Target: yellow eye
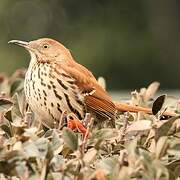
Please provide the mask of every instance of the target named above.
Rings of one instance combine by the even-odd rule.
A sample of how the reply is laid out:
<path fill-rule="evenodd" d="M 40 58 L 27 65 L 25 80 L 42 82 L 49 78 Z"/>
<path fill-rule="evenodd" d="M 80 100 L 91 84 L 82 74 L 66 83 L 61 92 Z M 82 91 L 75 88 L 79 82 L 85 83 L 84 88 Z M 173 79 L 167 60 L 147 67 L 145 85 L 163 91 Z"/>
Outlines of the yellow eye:
<path fill-rule="evenodd" d="M 43 47 L 44 49 L 48 49 L 49 47 L 49 45 L 48 44 L 44 44 Z"/>

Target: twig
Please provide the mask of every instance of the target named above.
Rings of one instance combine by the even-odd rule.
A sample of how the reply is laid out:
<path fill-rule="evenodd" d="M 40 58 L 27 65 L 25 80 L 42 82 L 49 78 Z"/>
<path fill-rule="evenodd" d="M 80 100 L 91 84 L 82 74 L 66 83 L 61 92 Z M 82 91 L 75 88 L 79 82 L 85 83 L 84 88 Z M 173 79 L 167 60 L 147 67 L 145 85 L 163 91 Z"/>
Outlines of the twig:
<path fill-rule="evenodd" d="M 25 112 L 24 123 L 28 126 L 26 127 L 30 127 L 32 124 L 32 112 L 29 106 L 27 108 L 26 114 Z"/>
<path fill-rule="evenodd" d="M 43 166 L 41 171 L 40 180 L 45 180 L 46 176 L 47 166 L 47 160 L 44 160 Z"/>
<path fill-rule="evenodd" d="M 122 129 L 122 133 L 120 135 L 119 141 L 122 141 L 125 135 L 126 129 L 127 129 L 128 121 L 130 115 L 129 112 L 125 112 L 124 115 L 124 120 Z"/>
<path fill-rule="evenodd" d="M 87 127 L 91 119 L 91 114 L 90 113 L 86 113 L 85 115 L 84 122 L 85 127 Z"/>
<path fill-rule="evenodd" d="M 124 165 L 124 161 L 126 156 L 127 156 L 127 154 L 126 150 L 121 150 L 120 153 L 118 160 L 119 158 L 119 162 L 120 168 Z"/>
<path fill-rule="evenodd" d="M 61 130 L 64 125 L 65 120 L 66 122 L 67 112 L 66 111 L 63 111 L 61 115 L 60 120 L 58 126 L 59 131 L 60 130 L 60 128 Z"/>
<path fill-rule="evenodd" d="M 86 120 L 86 122 L 88 122 L 87 126 L 87 130 L 83 139 L 81 146 L 81 151 L 82 157 L 84 155 L 85 147 L 86 146 L 89 133 L 89 130 L 91 125 L 93 121 L 93 119 L 90 114 L 86 114 L 86 118 L 85 116 Z"/>

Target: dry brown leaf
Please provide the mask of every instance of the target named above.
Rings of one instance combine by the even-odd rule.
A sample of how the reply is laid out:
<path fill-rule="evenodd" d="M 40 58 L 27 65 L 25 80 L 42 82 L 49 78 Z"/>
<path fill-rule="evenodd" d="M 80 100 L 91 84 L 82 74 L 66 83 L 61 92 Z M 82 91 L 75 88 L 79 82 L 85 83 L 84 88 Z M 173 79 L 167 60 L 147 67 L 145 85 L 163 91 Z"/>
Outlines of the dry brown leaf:
<path fill-rule="evenodd" d="M 156 81 L 152 83 L 151 83 L 148 87 L 145 94 L 144 99 L 145 100 L 147 101 L 153 98 L 158 89 L 160 85 L 160 83 Z"/>

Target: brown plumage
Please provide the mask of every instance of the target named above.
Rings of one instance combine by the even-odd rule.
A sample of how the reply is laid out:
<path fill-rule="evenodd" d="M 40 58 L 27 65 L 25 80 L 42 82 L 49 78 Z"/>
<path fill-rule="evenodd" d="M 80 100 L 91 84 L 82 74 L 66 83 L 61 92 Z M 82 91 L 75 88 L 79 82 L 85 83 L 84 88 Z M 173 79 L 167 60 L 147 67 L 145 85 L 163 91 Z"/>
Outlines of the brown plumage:
<path fill-rule="evenodd" d="M 67 111 L 67 113 L 72 113 L 79 119 L 83 119 L 86 112 L 91 112 L 94 114 L 106 119 L 115 119 L 116 117 L 117 111 L 130 111 L 134 112 L 143 111 L 147 113 L 151 113 L 151 109 L 144 108 L 131 106 L 126 104 L 114 103 L 108 93 L 100 86 L 95 78 L 91 72 L 83 66 L 79 64 L 75 61 L 71 55 L 70 51 L 57 41 L 50 39 L 46 38 L 42 38 L 34 41 L 27 42 L 15 40 L 10 41 L 10 42 L 24 47 L 30 52 L 31 58 L 30 64 L 25 78 L 25 92 L 27 100 L 29 104 L 33 111 L 42 118 L 44 124 L 49 127 L 53 127 L 55 121 L 59 121 L 61 115 L 63 111 Z"/>

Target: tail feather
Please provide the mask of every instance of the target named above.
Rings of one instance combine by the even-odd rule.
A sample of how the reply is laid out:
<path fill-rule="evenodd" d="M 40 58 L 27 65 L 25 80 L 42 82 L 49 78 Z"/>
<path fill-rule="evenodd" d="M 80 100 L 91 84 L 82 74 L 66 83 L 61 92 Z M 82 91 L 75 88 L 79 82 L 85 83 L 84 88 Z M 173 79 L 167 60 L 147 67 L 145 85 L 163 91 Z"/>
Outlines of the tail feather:
<path fill-rule="evenodd" d="M 127 111 L 132 112 L 136 112 L 134 113 L 139 112 L 144 112 L 148 114 L 152 114 L 152 110 L 151 108 L 147 108 L 138 106 L 129 105 L 125 103 L 123 103 L 115 102 L 116 108 L 118 111 L 125 112 Z M 168 116 L 176 116 L 176 113 L 175 113 L 171 111 L 165 111 L 163 114 L 163 115 Z"/>

